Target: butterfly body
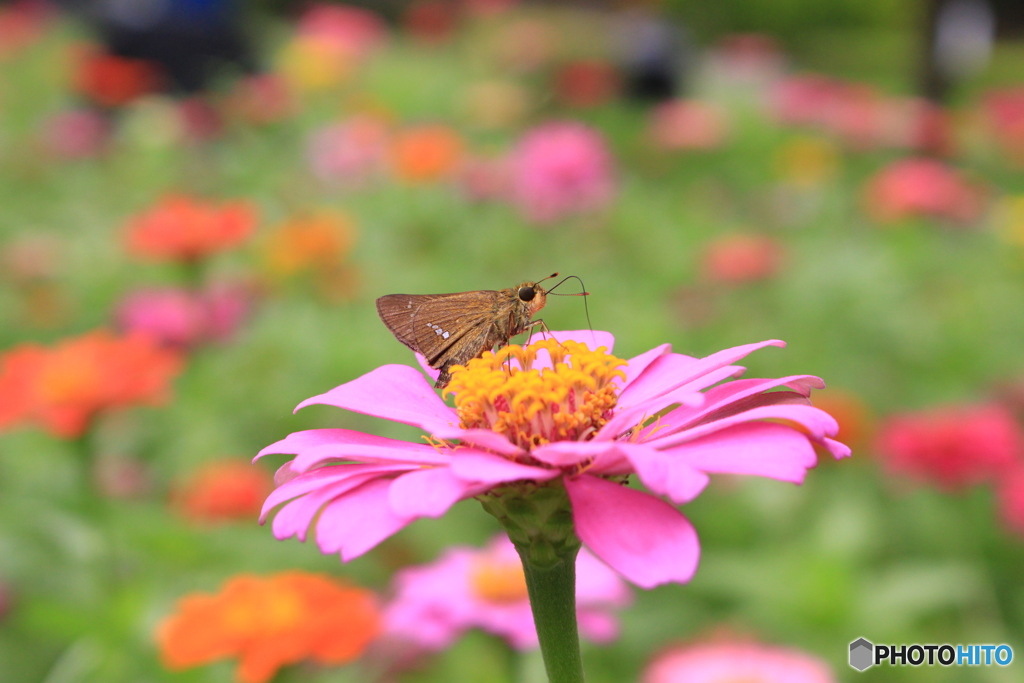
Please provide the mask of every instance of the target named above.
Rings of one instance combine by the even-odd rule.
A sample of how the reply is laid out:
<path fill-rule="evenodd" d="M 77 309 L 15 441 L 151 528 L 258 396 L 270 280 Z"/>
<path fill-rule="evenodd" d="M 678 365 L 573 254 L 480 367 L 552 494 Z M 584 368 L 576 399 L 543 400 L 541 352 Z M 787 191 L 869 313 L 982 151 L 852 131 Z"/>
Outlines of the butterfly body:
<path fill-rule="evenodd" d="M 441 371 L 434 386 L 441 389 L 449 383 L 451 366 L 462 365 L 499 345 L 507 344 L 510 338 L 543 323 L 531 318 L 545 305 L 547 293 L 537 282 L 524 282 L 516 287 L 499 290 L 479 290 L 459 293 L 423 295 L 393 294 L 376 299 L 377 309 L 381 319 L 398 340 L 414 351 L 423 355 L 430 366 Z"/>

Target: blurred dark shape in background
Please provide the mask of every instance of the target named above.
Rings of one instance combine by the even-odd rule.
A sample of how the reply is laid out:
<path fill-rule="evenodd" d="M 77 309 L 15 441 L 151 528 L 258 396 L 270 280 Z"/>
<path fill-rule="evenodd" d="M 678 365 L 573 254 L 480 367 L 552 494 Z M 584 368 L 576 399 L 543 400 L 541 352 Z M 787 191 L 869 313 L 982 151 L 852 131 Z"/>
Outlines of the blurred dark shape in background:
<path fill-rule="evenodd" d="M 989 63 L 996 38 L 1012 38 L 1024 36 L 1024 3 L 1019 0 L 926 0 L 924 56 L 920 88 L 923 95 L 936 102 L 945 101 L 954 85 L 980 73 Z"/>
<path fill-rule="evenodd" d="M 661 101 L 671 99 L 685 90 L 685 75 L 692 57 L 688 48 L 687 36 L 678 23 L 671 22 L 652 9 L 636 7 L 625 11 L 619 17 L 618 37 L 620 58 L 625 78 L 625 93 L 632 98 L 644 101 Z"/>
<path fill-rule="evenodd" d="M 57 0 L 57 4 L 81 17 L 94 28 L 109 55 L 123 59 L 142 60 L 158 65 L 161 73 L 162 89 L 174 94 L 191 94 L 203 89 L 223 70 L 230 69 L 247 74 L 255 73 L 259 67 L 243 31 L 240 4 L 235 0 Z"/>

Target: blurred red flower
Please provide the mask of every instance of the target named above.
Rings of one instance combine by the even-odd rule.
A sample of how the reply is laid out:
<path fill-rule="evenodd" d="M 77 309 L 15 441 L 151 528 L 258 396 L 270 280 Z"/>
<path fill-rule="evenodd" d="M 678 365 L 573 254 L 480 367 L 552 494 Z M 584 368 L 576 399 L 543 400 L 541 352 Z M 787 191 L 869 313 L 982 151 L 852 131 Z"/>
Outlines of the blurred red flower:
<path fill-rule="evenodd" d="M 458 9 L 452 0 L 414 0 L 406 9 L 403 19 L 403 23 L 406 29 L 413 38 L 423 43 L 430 44 L 437 44 L 445 42 L 450 39 L 457 27 L 458 21 Z"/>
<path fill-rule="evenodd" d="M 264 499 L 274 488 L 272 478 L 265 470 L 254 467 L 246 460 L 222 460 L 204 464 L 178 485 L 172 493 L 172 506 L 188 520 L 199 523 L 215 523 L 223 521 L 257 519 Z"/>
<path fill-rule="evenodd" d="M 889 471 L 934 484 L 944 490 L 953 491 L 1000 477 L 1017 463 L 1024 452 L 1024 435 L 1020 426 L 1008 410 L 996 404 L 972 406 L 956 405 L 897 415 L 885 421 L 875 442 L 875 448 Z"/>
<path fill-rule="evenodd" d="M 555 94 L 559 101 L 568 106 L 579 108 L 592 108 L 606 104 L 618 95 L 622 83 L 615 65 L 605 61 L 595 60 L 582 60 L 565 64 L 557 71 L 554 84 Z"/>
<path fill-rule="evenodd" d="M 142 96 L 159 90 L 161 85 L 161 75 L 158 67 L 149 61 L 125 58 L 88 49 L 78 51 L 75 57 L 76 62 L 73 83 L 76 91 L 96 104 L 103 107 L 117 107 L 125 105 Z"/>
<path fill-rule="evenodd" d="M 57 437 L 73 438 L 85 433 L 93 417 L 102 412 L 141 404 L 157 405 L 167 401 L 170 381 L 181 371 L 182 361 L 178 354 L 161 347 L 152 337 L 140 334 L 116 336 L 104 329 L 66 340 L 51 348 L 25 343 L 0 355 L 0 430 L 26 423 L 39 425 Z"/>
<path fill-rule="evenodd" d="M 126 229 L 127 249 L 134 255 L 159 260 L 196 261 L 213 253 L 229 249 L 242 243 L 253 231 L 258 220 L 257 210 L 251 203 L 243 201 L 225 202 L 219 206 L 180 195 L 167 195 L 151 208 L 130 219 Z"/>
<path fill-rule="evenodd" d="M 776 275 L 782 267 L 784 256 L 783 245 L 776 240 L 765 235 L 747 234 L 735 234 L 718 237 L 705 246 L 701 261 L 701 272 L 707 281 L 725 284 L 740 284 L 768 279 Z"/>
<path fill-rule="evenodd" d="M 158 626 L 156 637 L 164 664 L 169 669 L 180 670 L 231 657 L 240 659 L 235 678 L 242 683 L 268 683 L 281 667 L 311 659 L 319 664 L 337 666 L 357 659 L 380 631 L 381 619 L 374 595 L 369 591 L 326 576 L 291 570 L 265 578 L 242 574 L 229 580 L 217 594 L 190 594 L 179 601 L 177 610 Z"/>
<path fill-rule="evenodd" d="M 908 158 L 893 162 L 874 175 L 866 184 L 863 197 L 866 211 L 871 218 L 880 223 L 890 223 L 913 217 L 939 218 L 959 223 L 969 223 L 978 218 L 982 211 L 984 193 L 982 188 L 972 184 L 958 171 L 938 160 L 927 158 Z"/>

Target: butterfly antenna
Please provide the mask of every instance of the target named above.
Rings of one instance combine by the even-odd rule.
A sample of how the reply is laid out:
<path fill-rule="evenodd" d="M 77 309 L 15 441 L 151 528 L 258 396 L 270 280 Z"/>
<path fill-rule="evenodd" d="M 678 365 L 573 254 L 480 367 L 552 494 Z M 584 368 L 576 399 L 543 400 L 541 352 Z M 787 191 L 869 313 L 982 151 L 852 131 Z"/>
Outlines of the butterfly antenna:
<path fill-rule="evenodd" d="M 580 293 L 562 294 L 554 294 L 558 296 L 580 296 L 585 297 L 589 296 L 589 292 L 587 292 L 581 278 L 571 274 L 559 282 L 547 291 L 548 294 L 551 294 L 553 290 L 569 279 L 575 279 L 580 282 L 582 290 Z M 586 298 L 584 298 L 585 311 L 588 322 L 588 328 L 593 333 L 592 325 L 589 314 L 589 309 Z M 557 273 L 552 276 L 553 278 Z"/>

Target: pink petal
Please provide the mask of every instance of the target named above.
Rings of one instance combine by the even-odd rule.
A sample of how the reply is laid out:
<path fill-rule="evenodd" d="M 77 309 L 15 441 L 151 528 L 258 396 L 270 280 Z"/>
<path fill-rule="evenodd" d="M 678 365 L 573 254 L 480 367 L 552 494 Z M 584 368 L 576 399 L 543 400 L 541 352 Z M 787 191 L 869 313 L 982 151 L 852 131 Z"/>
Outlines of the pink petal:
<path fill-rule="evenodd" d="M 259 452 L 253 462 L 266 455 L 273 454 L 285 454 L 296 455 L 306 449 L 324 445 L 340 443 L 354 443 L 380 445 L 394 444 L 395 440 L 351 430 L 345 429 L 314 429 L 291 433 L 284 439 L 267 446 Z"/>
<path fill-rule="evenodd" d="M 829 438 L 823 438 L 822 443 L 825 447 L 835 459 L 841 459 L 850 456 L 852 452 L 850 448 L 844 444 Z"/>
<path fill-rule="evenodd" d="M 453 453 L 450 466 L 453 474 L 465 481 L 491 485 L 520 480 L 547 481 L 561 475 L 559 471 L 516 463 L 499 456 L 477 451 L 464 451 L 457 448 Z"/>
<path fill-rule="evenodd" d="M 303 451 L 296 456 L 293 462 L 293 470 L 306 471 L 321 464 L 332 461 L 353 461 L 367 463 L 391 463 L 443 465 L 448 462 L 447 456 L 428 445 L 388 439 L 388 445 L 333 444 L 317 446 Z"/>
<path fill-rule="evenodd" d="M 620 396 L 620 402 L 627 405 L 637 403 L 692 383 L 710 373 L 721 371 L 725 368 L 756 350 L 768 346 L 785 346 L 784 342 L 777 340 L 771 340 L 763 342 L 744 345 L 723 350 L 698 360 L 679 354 L 667 354 L 656 359 Z M 690 389 L 704 388 L 694 385 Z"/>
<path fill-rule="evenodd" d="M 560 441 L 548 443 L 531 450 L 531 456 L 537 460 L 559 468 L 569 468 L 593 459 L 595 467 L 599 463 L 604 465 L 607 458 L 616 458 L 620 456 L 619 442 L 607 441 Z"/>
<path fill-rule="evenodd" d="M 448 467 L 435 467 L 416 470 L 400 476 L 391 483 L 389 495 L 390 507 L 398 517 L 440 517 L 456 503 L 470 495 L 473 485 L 456 477 Z"/>
<path fill-rule="evenodd" d="M 340 552 L 342 560 L 347 562 L 365 553 L 413 521 L 413 518 L 399 516 L 391 507 L 389 491 L 392 481 L 378 479 L 367 483 L 329 504 L 322 512 L 316 528 L 318 547 L 325 553 Z"/>
<path fill-rule="evenodd" d="M 660 357 L 671 352 L 671 344 L 663 344 L 628 360 L 627 366 L 624 368 L 626 375 L 626 379 L 622 387 L 623 391 L 642 374 L 645 369 L 653 362 Z"/>
<path fill-rule="evenodd" d="M 413 425 L 430 432 L 458 424 L 458 419 L 453 409 L 445 404 L 420 372 L 410 366 L 400 365 L 385 365 L 347 383 L 300 403 L 296 410 L 312 404 L 331 405 L 355 412 Z"/>
<path fill-rule="evenodd" d="M 438 438 L 448 440 L 458 440 L 463 443 L 468 444 L 490 451 L 511 457 L 525 455 L 525 451 L 514 445 L 503 435 L 487 429 L 465 429 L 449 427 L 449 428 L 436 430 L 431 434 Z"/>
<path fill-rule="evenodd" d="M 816 465 L 817 459 L 813 446 L 805 434 L 784 425 L 765 422 L 756 422 L 738 425 L 703 438 L 664 451 L 666 456 L 704 472 L 763 476 L 795 483 L 802 483 L 808 469 Z"/>
<path fill-rule="evenodd" d="M 289 500 L 338 483 L 347 481 L 354 482 L 353 487 L 371 478 L 409 470 L 410 466 L 393 465 L 389 466 L 369 465 L 344 465 L 346 466 L 325 467 L 298 475 L 279 485 L 267 498 L 261 510 L 260 523 L 264 523 L 271 510 Z"/>
<path fill-rule="evenodd" d="M 666 496 L 676 504 L 688 502 L 694 499 L 702 492 L 709 482 L 708 475 L 683 458 L 675 457 L 673 452 L 664 452 L 643 444 L 629 444 L 624 451 L 642 483 L 654 493 Z"/>
<path fill-rule="evenodd" d="M 380 478 L 380 472 L 364 472 L 328 483 L 324 483 L 310 492 L 296 498 L 282 507 L 275 516 L 272 525 L 273 535 L 280 540 L 294 536 L 305 542 L 308 528 L 322 507 L 334 499 L 345 494 L 371 480 Z"/>
<path fill-rule="evenodd" d="M 566 478 L 565 485 L 571 501 L 577 533 L 582 541 L 595 555 L 630 581 L 644 588 L 650 588 L 664 583 L 689 581 L 696 571 L 700 550 L 696 532 L 688 520 L 671 505 L 651 495 L 596 477 L 583 475 L 574 479 Z"/>
<path fill-rule="evenodd" d="M 808 405 L 779 404 L 759 407 L 737 413 L 721 419 L 713 420 L 690 428 L 672 431 L 663 436 L 658 433 L 644 443 L 663 449 L 700 438 L 712 433 L 743 423 L 764 420 L 786 420 L 795 422 L 808 430 L 810 438 L 820 440 L 828 436 L 834 436 L 838 431 L 838 425 L 833 417 L 822 410 Z M 665 424 L 671 425 L 672 412 L 664 417 Z M 799 434 L 793 427 L 785 427 Z"/>
<path fill-rule="evenodd" d="M 555 331 L 551 331 L 551 336 L 560 342 L 571 340 L 586 344 L 591 351 L 595 350 L 600 347 L 604 347 L 608 353 L 613 353 L 615 340 L 614 335 L 609 332 L 598 330 L 593 331 L 589 330 Z"/>
<path fill-rule="evenodd" d="M 687 387 L 660 394 L 642 402 L 627 406 L 620 406 L 612 417 L 598 432 L 593 439 L 597 441 L 616 439 L 625 432 L 639 425 L 648 418 L 661 412 L 672 405 L 680 405 L 687 408 L 695 408 L 703 405 L 706 396 L 699 392 L 692 391 Z M 686 411 L 685 414 L 689 414 L 693 411 Z"/>

